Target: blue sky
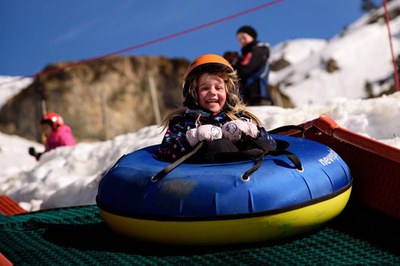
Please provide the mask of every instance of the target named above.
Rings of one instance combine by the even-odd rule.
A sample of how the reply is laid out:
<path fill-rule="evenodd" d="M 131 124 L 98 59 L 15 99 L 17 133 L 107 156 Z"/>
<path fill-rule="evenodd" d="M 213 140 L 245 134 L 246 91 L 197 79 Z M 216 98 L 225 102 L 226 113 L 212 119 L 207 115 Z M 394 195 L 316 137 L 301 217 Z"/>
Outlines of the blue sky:
<path fill-rule="evenodd" d="M 204 53 L 222 54 L 227 50 L 240 50 L 235 37 L 236 31 L 242 25 L 252 25 L 258 32 L 260 40 L 274 45 L 287 40 L 302 38 L 318 38 L 329 39 L 336 35 L 345 27 L 363 15 L 360 9 L 361 0 L 249 0 L 204 0 L 200 1 L 174 0 L 141 1 L 137 0 L 120 0 L 116 1 L 106 0 L 24 0 L 20 1 L 10 0 L 1 0 L 0 5 L 0 75 L 23 76 L 33 75 L 41 71 L 47 64 L 60 61 L 78 61 L 101 56 L 156 40 L 266 4 L 271 3 L 268 7 L 183 35 L 122 53 L 121 55 L 148 55 L 186 58 L 191 60 Z"/>

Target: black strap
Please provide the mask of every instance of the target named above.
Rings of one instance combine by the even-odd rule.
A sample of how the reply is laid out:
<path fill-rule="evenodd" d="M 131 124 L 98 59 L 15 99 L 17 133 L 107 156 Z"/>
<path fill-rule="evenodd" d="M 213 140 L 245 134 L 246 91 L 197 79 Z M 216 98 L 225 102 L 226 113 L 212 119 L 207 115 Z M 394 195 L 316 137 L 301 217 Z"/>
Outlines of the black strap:
<path fill-rule="evenodd" d="M 260 168 L 264 159 L 265 153 L 263 153 L 258 159 L 258 161 L 248 170 L 243 174 L 242 179 L 245 181 L 249 180 L 251 174 L 252 174 Z"/>
<path fill-rule="evenodd" d="M 288 158 L 294 165 L 299 171 L 301 171 L 303 170 L 301 161 L 300 160 L 297 155 L 287 150 L 275 150 L 277 151 L 270 152 L 269 155 L 276 156 L 282 155 L 286 155 Z"/>
<path fill-rule="evenodd" d="M 153 176 L 152 176 L 151 180 L 154 182 L 155 182 L 162 179 L 163 178 L 170 172 L 174 169 L 192 156 L 204 145 L 204 141 L 200 142 L 199 142 L 192 151 L 187 154 L 183 156 L 179 159 L 175 161 L 167 166 L 162 170 Z"/>
<path fill-rule="evenodd" d="M 293 162 L 293 163 L 297 170 L 302 171 L 303 171 L 302 164 L 298 157 L 298 156 L 291 152 L 286 150 L 275 150 L 277 151 L 266 152 L 261 155 L 258 159 L 258 161 L 248 170 L 243 174 L 242 179 L 245 181 L 249 180 L 251 174 L 258 170 L 261 166 L 265 156 L 269 155 L 271 156 L 286 155 L 291 162 Z"/>
<path fill-rule="evenodd" d="M 256 139 L 244 134 L 243 134 L 242 138 L 243 138 L 248 142 L 250 143 L 255 147 L 262 150 L 263 151 L 267 153 L 271 151 L 277 150 L 275 149 L 277 148 L 273 146 L 270 142 L 260 139 Z"/>
<path fill-rule="evenodd" d="M 248 180 L 251 174 L 252 174 L 260 168 L 265 157 L 265 156 L 269 155 L 273 156 L 286 155 L 299 171 L 303 170 L 301 161 L 299 159 L 295 154 L 287 150 L 289 143 L 285 141 L 279 140 L 275 140 L 277 144 L 276 148 L 269 143 L 265 141 L 254 139 L 246 135 L 246 140 L 249 141 L 257 147 L 251 150 L 246 151 L 237 153 L 219 153 L 224 157 L 230 154 L 238 155 L 239 154 L 245 158 L 255 160 L 253 159 L 258 159 L 254 165 L 242 175 L 242 180 Z M 194 149 L 190 152 L 174 162 L 170 164 L 163 169 L 152 177 L 151 180 L 154 182 L 161 180 L 163 178 L 170 172 L 178 166 L 190 158 L 200 150 L 204 146 L 205 140 L 196 145 Z"/>
<path fill-rule="evenodd" d="M 255 146 L 259 148 L 258 150 L 262 152 L 257 161 L 250 169 L 246 171 L 242 178 L 245 181 L 249 180 L 250 175 L 252 174 L 260 168 L 264 159 L 264 157 L 269 155 L 273 156 L 286 155 L 289 159 L 299 171 L 303 170 L 301 162 L 297 155 L 287 150 L 290 144 L 288 142 L 281 140 L 275 140 L 277 145 L 274 147 L 269 143 L 265 141 L 254 139 L 246 135 L 246 140 L 252 142 Z M 287 127 L 292 129 L 291 125 Z"/>

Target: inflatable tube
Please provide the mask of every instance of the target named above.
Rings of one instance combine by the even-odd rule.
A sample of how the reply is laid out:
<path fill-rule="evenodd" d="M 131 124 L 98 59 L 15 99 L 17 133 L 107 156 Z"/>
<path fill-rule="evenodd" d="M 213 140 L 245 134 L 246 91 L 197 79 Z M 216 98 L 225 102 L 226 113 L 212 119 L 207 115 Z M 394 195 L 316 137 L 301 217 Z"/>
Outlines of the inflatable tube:
<path fill-rule="evenodd" d="M 300 172 L 286 156 L 266 156 L 260 168 L 244 181 L 241 176 L 254 165 L 253 160 L 219 164 L 181 164 L 161 180 L 152 181 L 152 177 L 169 164 L 153 158 L 152 154 L 157 150 L 157 145 L 144 148 L 124 156 L 105 174 L 100 183 L 96 200 L 101 216 L 109 227 L 120 234 L 144 241 L 167 244 L 188 245 L 213 245 L 247 243 L 274 240 L 308 231 L 328 221 L 338 215 L 344 208 L 350 196 L 352 181 L 348 167 L 340 157 L 330 148 L 317 142 L 305 139 L 275 135 L 274 138 L 290 142 L 289 150 L 297 155 L 302 162 L 303 168 Z"/>

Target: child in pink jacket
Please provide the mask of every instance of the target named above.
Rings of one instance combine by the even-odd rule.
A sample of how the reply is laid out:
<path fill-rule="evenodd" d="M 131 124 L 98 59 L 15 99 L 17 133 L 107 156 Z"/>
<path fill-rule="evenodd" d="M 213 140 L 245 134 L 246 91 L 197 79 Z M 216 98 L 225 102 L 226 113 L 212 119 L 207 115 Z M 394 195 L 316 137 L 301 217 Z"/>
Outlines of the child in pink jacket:
<path fill-rule="evenodd" d="M 51 112 L 44 115 L 41 120 L 41 125 L 44 137 L 44 141 L 45 151 L 42 153 L 37 153 L 33 147 L 29 148 L 29 154 L 33 156 L 39 161 L 41 155 L 46 152 L 61 146 L 73 146 L 76 144 L 70 127 L 64 124 L 62 117 L 56 113 Z"/>

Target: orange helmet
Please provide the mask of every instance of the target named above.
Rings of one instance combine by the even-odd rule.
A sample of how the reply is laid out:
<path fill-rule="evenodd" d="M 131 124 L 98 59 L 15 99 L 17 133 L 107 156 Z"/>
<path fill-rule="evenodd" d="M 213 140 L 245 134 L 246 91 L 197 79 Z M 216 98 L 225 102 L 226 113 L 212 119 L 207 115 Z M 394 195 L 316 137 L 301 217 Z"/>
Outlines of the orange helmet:
<path fill-rule="evenodd" d="M 183 77 L 183 88 L 184 106 L 188 106 L 191 107 L 193 102 L 197 101 L 196 97 L 195 97 L 189 93 L 189 88 L 190 84 L 195 76 L 194 74 L 201 72 L 202 73 L 206 73 L 206 72 L 210 73 L 225 72 L 229 73 L 234 72 L 234 70 L 230 63 L 223 57 L 215 54 L 205 54 L 201 56 L 192 61 L 192 63 L 188 67 Z"/>
<path fill-rule="evenodd" d="M 53 129 L 55 129 L 65 124 L 62 117 L 57 113 L 51 112 L 47 112 L 49 113 L 44 114 L 41 119 L 41 123 L 50 123 Z"/>
<path fill-rule="evenodd" d="M 214 54 L 206 54 L 197 58 L 193 61 L 192 62 L 187 69 L 184 75 L 183 79 L 185 82 L 191 72 L 197 68 L 201 66 L 204 66 L 201 68 L 205 68 L 207 64 L 208 65 L 220 66 L 220 69 L 226 71 L 233 72 L 234 70 L 230 63 L 224 58 L 218 55 Z"/>

